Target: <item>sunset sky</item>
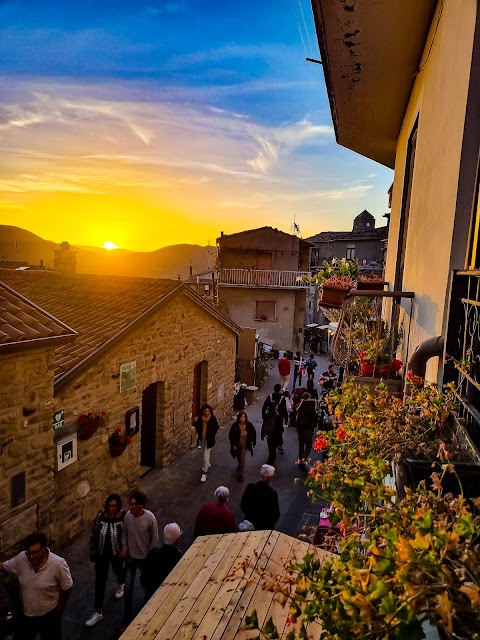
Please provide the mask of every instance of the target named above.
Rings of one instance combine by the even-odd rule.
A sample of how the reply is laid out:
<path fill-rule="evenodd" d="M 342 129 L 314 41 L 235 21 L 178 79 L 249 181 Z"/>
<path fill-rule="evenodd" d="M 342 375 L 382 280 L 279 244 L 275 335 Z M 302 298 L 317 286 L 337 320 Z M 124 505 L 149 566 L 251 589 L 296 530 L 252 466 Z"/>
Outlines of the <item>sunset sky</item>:
<path fill-rule="evenodd" d="M 335 144 L 321 66 L 304 61 L 306 56 L 319 57 L 309 0 L 218 2 L 214 0 L 76 0 L 0 0 L 0 85 L 0 223 L 21 226 L 49 240 L 102 246 L 106 240 L 126 249 L 147 251 L 174 243 L 214 244 L 221 231 L 231 233 L 268 224 L 288 232 L 295 216 L 304 238 L 324 230 L 351 230 L 352 218 L 366 207 L 382 225 L 393 172 Z"/>

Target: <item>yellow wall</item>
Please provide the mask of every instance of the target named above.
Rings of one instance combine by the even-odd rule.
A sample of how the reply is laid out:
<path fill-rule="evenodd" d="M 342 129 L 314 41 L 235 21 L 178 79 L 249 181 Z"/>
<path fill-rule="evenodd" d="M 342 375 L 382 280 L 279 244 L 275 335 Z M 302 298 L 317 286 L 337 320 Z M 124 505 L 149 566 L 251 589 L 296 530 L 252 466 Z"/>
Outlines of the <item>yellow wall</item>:
<path fill-rule="evenodd" d="M 447 311 L 453 226 L 456 206 L 458 180 L 477 6 L 476 0 L 445 0 L 440 2 L 435 15 L 398 141 L 386 271 L 386 280 L 393 284 L 394 280 L 399 227 L 408 140 L 416 119 L 419 115 L 418 133 L 406 251 L 403 289 L 415 292 L 414 316 L 410 332 L 409 353 L 424 340 L 444 332 L 445 316 Z M 437 380 L 438 363 L 436 359 L 429 362 L 426 379 Z"/>

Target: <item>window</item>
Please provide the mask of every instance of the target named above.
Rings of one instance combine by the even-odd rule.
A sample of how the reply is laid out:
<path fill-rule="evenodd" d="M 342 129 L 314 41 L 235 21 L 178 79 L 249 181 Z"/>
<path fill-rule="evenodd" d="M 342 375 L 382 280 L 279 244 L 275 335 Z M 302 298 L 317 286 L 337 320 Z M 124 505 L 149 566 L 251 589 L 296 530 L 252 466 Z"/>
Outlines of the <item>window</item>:
<path fill-rule="evenodd" d="M 276 321 L 276 301 L 256 301 L 256 307 L 255 320 L 268 321 Z"/>
<path fill-rule="evenodd" d="M 347 249 L 346 250 L 346 259 L 349 260 L 354 260 L 355 258 L 355 245 L 348 245 Z"/>

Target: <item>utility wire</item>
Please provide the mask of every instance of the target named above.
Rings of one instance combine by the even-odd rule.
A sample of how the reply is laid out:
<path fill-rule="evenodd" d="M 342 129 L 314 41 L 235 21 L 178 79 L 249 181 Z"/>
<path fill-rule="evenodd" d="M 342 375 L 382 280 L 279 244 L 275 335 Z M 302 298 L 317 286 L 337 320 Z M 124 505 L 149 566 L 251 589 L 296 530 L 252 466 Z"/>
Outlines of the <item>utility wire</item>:
<path fill-rule="evenodd" d="M 310 52 L 310 56 L 313 57 L 313 50 L 308 29 L 307 26 L 303 10 L 301 0 L 298 0 L 298 2 L 302 19 L 305 31 L 309 46 Z"/>

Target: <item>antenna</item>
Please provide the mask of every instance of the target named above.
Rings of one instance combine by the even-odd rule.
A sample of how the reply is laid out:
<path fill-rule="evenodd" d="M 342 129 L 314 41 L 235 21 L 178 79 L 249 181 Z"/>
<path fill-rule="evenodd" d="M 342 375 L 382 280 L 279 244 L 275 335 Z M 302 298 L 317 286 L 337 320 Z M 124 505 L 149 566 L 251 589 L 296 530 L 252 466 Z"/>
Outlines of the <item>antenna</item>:
<path fill-rule="evenodd" d="M 291 231 L 293 235 L 300 237 L 300 228 L 299 224 L 296 223 L 296 215 L 295 213 L 293 219 L 293 223 L 290 227 L 290 231 Z"/>

